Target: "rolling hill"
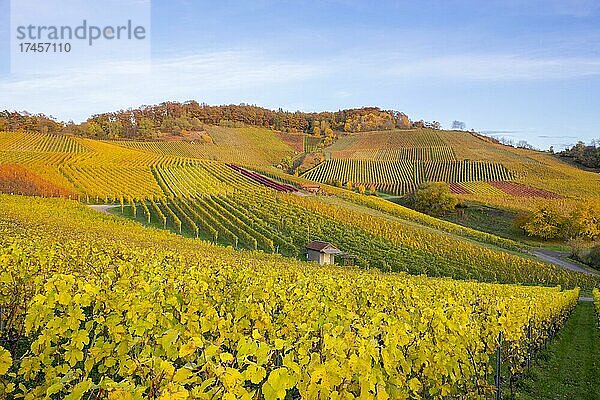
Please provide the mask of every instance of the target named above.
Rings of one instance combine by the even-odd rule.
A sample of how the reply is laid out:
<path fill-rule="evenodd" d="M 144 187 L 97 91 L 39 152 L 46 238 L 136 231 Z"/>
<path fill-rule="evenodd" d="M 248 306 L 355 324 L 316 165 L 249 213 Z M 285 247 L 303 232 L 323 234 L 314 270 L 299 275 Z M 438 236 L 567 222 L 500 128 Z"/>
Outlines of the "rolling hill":
<path fill-rule="evenodd" d="M 528 208 L 540 200 L 568 203 L 594 195 L 597 179 L 541 153 L 505 147 L 469 133 L 424 129 L 365 132 L 341 137 L 326 148 L 315 134 L 277 132 L 265 127 L 205 126 L 202 133 L 151 140 L 98 140 L 70 135 L 33 132 L 0 132 L 0 191 L 0 236 L 0 397 L 30 395 L 72 399 L 84 394 L 101 398 L 267 398 L 484 398 L 495 391 L 489 368 L 499 346 L 503 355 L 499 372 L 510 380 L 524 369 L 532 348 L 542 348 L 568 318 L 578 301 L 580 290 L 599 286 L 599 277 L 571 271 L 533 258 L 524 244 L 427 216 L 381 198 L 323 184 L 316 195 L 300 189 L 305 184 L 321 181 L 364 178 L 366 184 L 405 184 L 406 191 L 425 179 L 447 179 L 462 197 L 501 205 L 514 198 L 518 187 Z M 322 266 L 305 262 L 305 244 L 314 240 L 331 241 L 355 266 Z M 302 177 L 290 175 L 273 165 L 287 164 L 303 151 L 326 154 L 326 160 Z M 85 206 L 104 204 L 112 215 L 104 215 Z M 504 194 L 475 191 L 484 184 Z"/>
<path fill-rule="evenodd" d="M 495 206 L 522 209 L 532 209 L 541 204 L 552 203 L 567 207 L 575 202 L 597 197 L 600 193 L 600 175 L 578 169 L 561 161 L 552 155 L 537 151 L 510 147 L 480 135 L 468 132 L 423 129 L 355 133 L 343 136 L 332 145 L 322 149 L 326 160 L 303 174 L 304 178 L 330 184 L 345 185 L 349 182 L 355 187 L 362 185 L 395 195 L 402 195 L 412 192 L 421 183 L 427 181 L 444 181 L 449 183 L 453 191 L 463 199 L 481 202 Z"/>

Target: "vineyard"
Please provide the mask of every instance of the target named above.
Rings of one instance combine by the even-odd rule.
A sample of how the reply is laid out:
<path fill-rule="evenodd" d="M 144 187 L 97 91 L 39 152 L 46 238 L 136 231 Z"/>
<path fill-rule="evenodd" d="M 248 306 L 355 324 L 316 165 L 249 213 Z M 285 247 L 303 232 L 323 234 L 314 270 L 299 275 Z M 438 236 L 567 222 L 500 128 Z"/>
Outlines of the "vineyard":
<path fill-rule="evenodd" d="M 324 149 L 326 162 L 307 172 L 304 177 L 326 183 L 331 183 L 373 186 L 379 191 L 397 195 L 403 195 L 413 191 L 424 179 L 450 182 L 454 192 L 466 200 L 484 203 L 492 206 L 522 210 L 533 210 L 546 200 L 554 203 L 565 204 L 571 207 L 578 202 L 597 197 L 600 192 L 600 175 L 574 168 L 545 153 L 501 145 L 488 138 L 474 133 L 425 129 L 372 132 L 367 132 L 342 136 L 332 145 Z M 490 185 L 497 185 L 499 197 L 491 196 Z M 443 174 L 436 173 L 435 168 L 442 168 L 447 172 Z M 475 185 L 479 190 L 471 191 L 466 187 Z M 430 170 L 425 172 L 426 163 Z M 377 172 L 370 168 L 380 168 Z"/>
<path fill-rule="evenodd" d="M 372 187 L 379 191 L 397 195 L 404 195 L 412 192 L 424 181 L 441 181 L 452 183 L 479 181 L 504 181 L 516 178 L 515 174 L 500 163 L 485 160 L 475 161 L 481 157 L 465 158 L 457 158 L 454 148 L 444 139 L 445 135 L 431 129 L 417 129 L 380 132 L 370 132 L 344 136 L 326 150 L 326 161 L 305 173 L 303 177 L 323 183 Z M 452 186 L 463 194 L 468 194 L 467 190 L 457 185 Z"/>
<path fill-rule="evenodd" d="M 303 175 L 304 178 L 332 184 L 345 184 L 349 182 L 354 185 L 374 185 L 377 190 L 400 195 L 413 191 L 418 185 L 426 181 L 443 181 L 451 183 L 458 182 L 507 180 L 512 178 L 512 173 L 500 164 L 474 161 L 377 161 L 348 159 L 342 160 L 335 159 L 323 162 Z"/>
<path fill-rule="evenodd" d="M 349 159 L 379 161 L 452 161 L 456 159 L 453 149 L 445 144 L 434 130 L 402 130 L 387 132 L 368 132 L 357 135 L 344 136 L 326 150 L 331 159 Z"/>
<path fill-rule="evenodd" d="M 0 303 L 4 312 L 0 332 L 0 392 L 3 397 L 62 398 L 226 399 L 343 398 L 381 399 L 489 397 L 493 394 L 494 355 L 501 343 L 502 369 L 510 371 L 510 379 L 522 372 L 527 361 L 563 323 L 577 302 L 579 290 L 455 281 L 338 267 L 320 267 L 257 252 L 237 252 L 102 215 L 70 201 L 0 196 L 0 206 L 5 211 L 0 217 Z"/>
<path fill-rule="evenodd" d="M 319 238 L 334 242 L 343 251 L 356 255 L 356 265 L 366 268 L 376 268 L 386 271 L 405 272 L 493 282 L 562 284 L 567 286 L 588 285 L 588 278 L 562 269 L 473 244 L 459 237 L 444 236 L 401 219 L 394 219 L 390 214 L 366 215 L 367 209 L 355 212 L 347 203 L 329 204 L 323 200 L 283 193 L 279 194 L 249 181 L 243 181 L 244 174 L 236 175 L 240 185 L 246 185 L 246 190 L 199 195 L 192 192 L 193 184 L 186 188 L 183 178 L 157 170 L 158 182 L 167 194 L 167 199 L 131 202 L 137 215 L 139 209 L 141 220 L 170 228 L 175 232 L 238 248 L 280 253 L 291 257 L 302 258 L 305 243 Z M 457 230 L 457 234 L 511 249 L 520 249 L 517 244 L 488 235 L 472 235 L 468 230 L 462 231 Z M 400 214 L 402 207 L 395 206 L 388 212 Z M 451 223 L 441 228 L 451 229 Z"/>
<path fill-rule="evenodd" d="M 21 165 L 11 164 L 0 164 L 0 193 L 7 193 L 21 195 L 49 197 L 75 197 L 75 194 L 63 188 L 59 187 L 29 171 Z"/>
<path fill-rule="evenodd" d="M 436 131 L 418 129 L 406 131 L 368 132 L 343 136 L 324 151 L 326 156 L 341 155 L 349 158 L 329 159 L 306 173 L 306 178 L 332 184 L 372 187 L 379 191 L 400 195 L 414 191 L 419 183 L 429 180 L 450 182 L 454 191 L 464 199 L 502 207 L 533 210 L 545 201 L 572 207 L 576 202 L 595 197 L 600 190 L 600 177 L 596 174 L 578 170 L 541 153 L 501 146 L 481 137 L 462 132 Z M 293 156 L 293 150 L 282 137 L 262 128 L 242 128 L 208 127 L 201 139 L 186 142 L 178 141 L 149 142 L 115 141 L 102 142 L 67 136 L 35 134 L 27 134 L 20 132 L 0 133 L 0 163 L 23 166 L 32 174 L 65 191 L 74 193 L 81 201 L 99 203 L 119 203 L 122 199 L 158 198 L 164 193 L 155 180 L 152 168 L 198 164 L 209 160 L 224 161 L 240 165 L 263 166 L 281 161 L 283 157 Z M 300 135 L 290 135 L 296 143 Z"/>
<path fill-rule="evenodd" d="M 320 139 L 312 136 L 304 135 L 303 138 L 303 150 L 305 153 L 309 153 L 316 150 L 321 141 Z"/>
<path fill-rule="evenodd" d="M 490 181 L 486 184 L 500 191 L 496 191 L 488 187 L 487 189 L 482 189 L 487 185 L 483 182 L 473 183 L 452 183 L 450 186 L 453 193 L 458 194 L 481 194 L 498 195 L 507 194 L 516 197 L 523 197 L 527 198 L 534 197 L 546 199 L 557 199 L 563 197 L 548 191 L 513 182 L 499 181 Z M 473 191 L 468 188 L 470 186 Z"/>
<path fill-rule="evenodd" d="M 49 135 L 37 133 L 26 133 L 18 132 L 10 134 L 13 136 L 12 141 L 8 138 L 9 145 L 1 147 L 9 151 L 30 152 L 70 153 L 82 153 L 88 151 L 85 147 L 73 137 L 62 135 Z"/>
<path fill-rule="evenodd" d="M 305 243 L 319 238 L 333 242 L 343 251 L 355 255 L 357 266 L 390 271 L 493 282 L 561 284 L 569 287 L 590 285 L 585 276 L 505 252 L 501 249 L 521 251 L 522 246 L 514 242 L 437 220 L 382 200 L 332 188 L 327 189 L 334 197 L 304 197 L 284 192 L 295 192 L 293 185 L 278 182 L 237 165 L 208 160 L 162 155 L 87 139 L 70 138 L 88 151 L 81 153 L 67 151 L 72 148 L 63 141 L 62 153 L 2 151 L 0 157 L 10 158 L 34 173 L 44 169 L 48 177 L 54 168 L 60 179 L 46 181 L 66 183 L 63 187 L 81 202 L 116 204 L 128 215 L 142 222 L 215 243 L 240 249 L 259 250 L 299 258 L 303 257 Z M 421 163 L 420 173 L 423 177 L 432 176 L 460 179 L 468 174 L 498 174 L 507 172 L 493 165 L 466 162 L 447 162 L 452 168 L 439 168 L 436 163 Z M 352 160 L 358 166 L 368 161 Z M 391 165 L 395 163 L 378 162 L 383 165 Z"/>
<path fill-rule="evenodd" d="M 294 156 L 297 139 L 290 134 L 283 136 L 267 129 L 252 127 L 232 128 L 217 126 L 205 126 L 206 131 L 196 140 L 178 141 L 106 141 L 110 144 L 164 156 L 204 159 L 235 163 L 254 164 L 272 164 L 279 163 L 285 156 Z M 294 137 L 288 144 L 289 137 Z"/>
<path fill-rule="evenodd" d="M 517 177 L 500 163 L 456 159 L 444 144 L 444 135 L 419 134 L 393 140 L 430 150 L 377 150 L 371 159 L 331 159 L 298 178 L 265 165 L 289 150 L 260 153 L 256 147 L 210 150 L 236 128 L 208 128 L 213 143 L 154 142 L 119 142 L 15 133 L 0 134 L 0 184 L 24 194 L 70 197 L 74 200 L 0 195 L 0 386 L 0 398 L 99 399 L 212 399 L 489 398 L 494 394 L 494 378 L 512 383 L 569 317 L 579 298 L 579 287 L 599 286 L 600 279 L 540 262 L 523 254 L 523 244 L 445 222 L 372 196 L 324 185 L 319 196 L 306 196 L 295 188 L 315 180 L 341 180 L 344 175 L 354 185 L 378 179 L 392 190 L 411 191 L 417 181 L 446 180 L 463 195 L 509 200 L 521 195 L 541 201 L 567 201 L 560 193 L 508 180 Z M 330 241 L 343 252 L 354 256 L 355 267 L 324 266 L 303 262 L 306 243 L 317 239 Z M 115 216 L 98 213 L 78 203 L 113 204 Z M 263 140 L 264 130 L 249 131 L 248 143 Z M 502 353 L 500 368 L 495 364 L 497 351 Z"/>

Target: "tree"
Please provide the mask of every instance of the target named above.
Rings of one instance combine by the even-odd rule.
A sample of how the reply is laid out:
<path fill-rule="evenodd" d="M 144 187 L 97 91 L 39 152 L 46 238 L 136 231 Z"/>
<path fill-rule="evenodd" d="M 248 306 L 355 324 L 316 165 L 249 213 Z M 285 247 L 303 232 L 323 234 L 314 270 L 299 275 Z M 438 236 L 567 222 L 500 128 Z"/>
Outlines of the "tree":
<path fill-rule="evenodd" d="M 441 130 L 441 126 L 440 122 L 436 121 L 432 121 L 430 122 L 425 122 L 424 125 L 425 128 L 437 130 Z"/>
<path fill-rule="evenodd" d="M 108 137 L 110 139 L 115 139 L 119 138 L 123 136 L 123 127 L 120 121 L 111 121 L 107 123 Z"/>
<path fill-rule="evenodd" d="M 519 140 L 516 145 L 519 148 L 528 149 L 533 150 L 535 148 L 525 140 Z"/>
<path fill-rule="evenodd" d="M 88 137 L 92 137 L 96 138 L 105 137 L 106 135 L 103 129 L 102 128 L 97 122 L 93 121 L 89 121 L 82 124 L 83 130 L 83 134 Z"/>
<path fill-rule="evenodd" d="M 416 192 L 414 194 L 414 207 L 418 210 L 431 215 L 440 216 L 454 211 L 458 203 L 456 196 L 452 193 L 449 185 L 445 182 L 427 182 L 420 185 Z"/>
<path fill-rule="evenodd" d="M 597 269 L 600 269 L 600 245 L 599 245 L 592 248 L 588 257 L 588 264 Z"/>
<path fill-rule="evenodd" d="M 150 119 L 145 117 L 143 117 L 139 120 L 138 127 L 138 134 L 142 137 L 140 138 L 148 139 L 153 138 L 155 135 L 155 129 L 154 125 Z"/>
<path fill-rule="evenodd" d="M 452 123 L 452 129 L 455 130 L 464 130 L 466 129 L 466 125 L 464 122 L 456 120 L 455 119 Z"/>
<path fill-rule="evenodd" d="M 315 137 L 320 138 L 321 136 L 321 130 L 319 126 L 318 125 L 314 125 L 312 131 L 313 135 L 315 135 Z"/>
<path fill-rule="evenodd" d="M 563 209 L 549 205 L 544 205 L 531 212 L 520 213 L 514 221 L 514 226 L 523 229 L 527 235 L 544 239 L 559 239 L 580 240 L 589 242 L 600 239 L 600 202 L 596 201 L 589 201 L 577 204 L 575 208 L 569 212 Z"/>
<path fill-rule="evenodd" d="M 567 224 L 567 235 L 571 238 L 575 238 L 580 237 L 589 240 L 596 240 L 600 238 L 600 202 L 587 202 L 578 204 L 574 210 L 570 213 L 566 222 Z"/>
<path fill-rule="evenodd" d="M 569 158 L 575 163 L 585 167 L 598 169 L 600 166 L 600 147 L 597 141 L 593 140 L 590 145 L 586 145 L 584 142 L 580 141 L 570 149 L 566 149 L 558 154 L 562 157 Z"/>
<path fill-rule="evenodd" d="M 549 206 L 541 206 L 533 212 L 522 214 L 518 217 L 518 221 L 516 225 L 523 229 L 528 236 L 536 237 L 548 240 L 549 239 L 561 239 L 567 237 L 567 218 L 558 210 Z"/>
<path fill-rule="evenodd" d="M 170 135 L 178 135 L 182 132 L 181 131 L 174 118 L 168 117 L 163 120 L 163 121 L 160 127 L 160 131 L 165 134 Z"/>

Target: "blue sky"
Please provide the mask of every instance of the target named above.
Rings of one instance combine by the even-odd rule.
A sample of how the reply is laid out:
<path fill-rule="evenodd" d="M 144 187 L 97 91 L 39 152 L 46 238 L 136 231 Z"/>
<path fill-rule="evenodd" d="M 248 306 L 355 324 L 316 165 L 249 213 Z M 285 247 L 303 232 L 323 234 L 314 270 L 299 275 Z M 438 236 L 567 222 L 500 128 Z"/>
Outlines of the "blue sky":
<path fill-rule="evenodd" d="M 0 109 L 23 110 L 46 113 L 60 119 L 80 121 L 91 114 L 170 100 L 196 100 L 212 104 L 249 103 L 271 108 L 308 111 L 331 110 L 368 105 L 405 111 L 412 119 L 438 120 L 447 128 L 454 119 L 464 121 L 469 129 L 492 132 L 517 140 L 524 139 L 541 148 L 566 146 L 580 139 L 589 141 L 600 136 L 600 2 L 590 0 L 384 1 L 377 2 L 338 0 L 306 2 L 261 0 L 205 2 L 186 0 L 154 0 L 151 4 L 151 67 L 146 69 L 140 60 L 98 63 L 92 67 L 48 73 L 26 74 L 10 73 L 8 57 L 8 0 L 0 0 Z"/>

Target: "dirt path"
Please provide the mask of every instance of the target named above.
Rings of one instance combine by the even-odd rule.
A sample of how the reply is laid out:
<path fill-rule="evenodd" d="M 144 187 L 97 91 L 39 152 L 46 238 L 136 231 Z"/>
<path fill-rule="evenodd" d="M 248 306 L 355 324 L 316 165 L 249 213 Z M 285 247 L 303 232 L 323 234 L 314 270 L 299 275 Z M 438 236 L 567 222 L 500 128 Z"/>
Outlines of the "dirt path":
<path fill-rule="evenodd" d="M 574 271 L 579 272 L 590 275 L 599 275 L 598 273 L 586 268 L 567 259 L 568 254 L 566 253 L 556 251 L 541 249 L 532 251 L 531 255 L 532 254 L 541 259 L 556 265 L 560 267 Z"/>
<path fill-rule="evenodd" d="M 120 206 L 110 205 L 89 205 L 89 207 L 97 211 L 102 213 L 111 215 L 111 213 L 109 211 L 109 209 L 115 208 Z"/>

